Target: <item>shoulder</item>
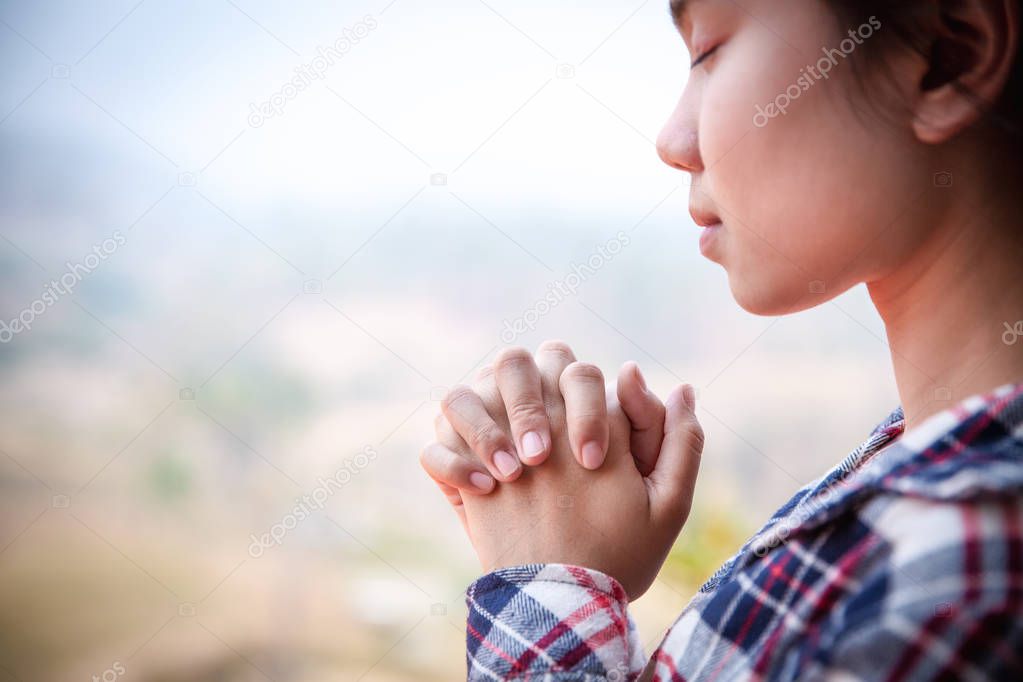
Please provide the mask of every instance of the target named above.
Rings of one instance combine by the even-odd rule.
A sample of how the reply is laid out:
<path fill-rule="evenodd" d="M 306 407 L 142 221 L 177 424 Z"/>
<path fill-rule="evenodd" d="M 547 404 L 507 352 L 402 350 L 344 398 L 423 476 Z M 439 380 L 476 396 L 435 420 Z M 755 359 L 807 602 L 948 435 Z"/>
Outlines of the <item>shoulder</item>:
<path fill-rule="evenodd" d="M 898 678 L 929 679 L 947 674 L 960 678 L 996 678 L 1023 673 L 1023 663 L 1017 652 L 1023 650 L 1023 501 L 1015 495 L 996 495 L 949 501 L 905 497 L 879 497 L 864 506 L 861 516 L 878 538 L 880 551 L 869 572 L 859 576 L 863 582 L 835 617 L 824 660 L 834 669 L 858 675 L 885 669 Z"/>

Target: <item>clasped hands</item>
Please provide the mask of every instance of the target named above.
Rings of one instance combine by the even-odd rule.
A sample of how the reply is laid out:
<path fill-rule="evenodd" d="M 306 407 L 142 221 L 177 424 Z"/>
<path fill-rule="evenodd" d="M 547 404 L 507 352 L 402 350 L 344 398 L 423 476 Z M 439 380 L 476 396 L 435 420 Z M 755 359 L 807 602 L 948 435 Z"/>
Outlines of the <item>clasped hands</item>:
<path fill-rule="evenodd" d="M 436 440 L 421 451 L 421 464 L 455 508 L 485 571 L 533 563 L 571 564 L 604 572 L 617 580 L 633 600 L 648 590 L 689 514 L 703 446 L 703 433 L 695 414 L 695 398 L 692 386 L 684 385 L 673 390 L 664 403 L 649 391 L 635 362 L 622 366 L 615 391 L 607 388 L 602 372 L 594 365 L 578 362 L 569 346 L 551 340 L 540 345 L 535 357 L 523 349 L 507 349 L 480 371 L 473 385 L 453 388 L 445 398 L 435 424 Z"/>

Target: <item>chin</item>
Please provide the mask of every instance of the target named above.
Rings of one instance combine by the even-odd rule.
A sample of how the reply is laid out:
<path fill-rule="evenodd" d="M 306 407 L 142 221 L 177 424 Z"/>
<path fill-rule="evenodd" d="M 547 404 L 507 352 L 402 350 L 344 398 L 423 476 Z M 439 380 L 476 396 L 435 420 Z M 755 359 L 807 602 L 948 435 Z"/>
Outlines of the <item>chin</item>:
<path fill-rule="evenodd" d="M 739 306 L 751 314 L 767 317 L 773 317 L 791 314 L 812 308 L 834 297 L 830 295 L 820 294 L 811 294 L 805 282 L 789 282 L 781 286 L 774 282 L 746 279 L 729 272 L 729 284 L 733 297 Z"/>

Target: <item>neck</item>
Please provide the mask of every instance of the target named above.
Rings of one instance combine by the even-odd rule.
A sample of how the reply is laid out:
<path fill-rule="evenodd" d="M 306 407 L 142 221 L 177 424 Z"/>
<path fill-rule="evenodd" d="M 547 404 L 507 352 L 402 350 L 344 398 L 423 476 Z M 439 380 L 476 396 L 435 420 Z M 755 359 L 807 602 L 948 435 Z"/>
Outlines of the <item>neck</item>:
<path fill-rule="evenodd" d="M 961 201 L 955 206 L 949 206 L 922 244 L 909 259 L 883 280 L 868 283 L 869 293 L 886 327 L 899 395 L 905 413 L 907 430 L 938 412 L 973 394 L 983 393 L 1006 383 L 1023 381 L 1023 335 L 1012 345 L 1013 334 L 1009 333 L 1023 317 L 1023 226 L 1015 208 L 984 201 L 982 183 L 975 188 L 957 186 L 962 198 L 972 194 L 972 201 Z"/>

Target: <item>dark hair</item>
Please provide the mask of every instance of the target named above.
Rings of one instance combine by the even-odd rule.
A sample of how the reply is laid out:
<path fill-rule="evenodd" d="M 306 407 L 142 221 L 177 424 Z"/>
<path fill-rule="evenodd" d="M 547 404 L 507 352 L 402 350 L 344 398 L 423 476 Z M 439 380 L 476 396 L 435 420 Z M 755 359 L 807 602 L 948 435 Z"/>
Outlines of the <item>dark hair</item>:
<path fill-rule="evenodd" d="M 944 82 L 943 75 L 957 73 L 962 55 L 934 44 L 933 33 L 934 11 L 932 2 L 924 0 L 827 0 L 838 16 L 843 31 L 876 17 L 882 27 L 876 40 L 872 40 L 862 60 L 858 58 L 854 63 L 862 82 L 866 67 L 874 71 L 885 66 L 886 51 L 897 44 L 927 57 L 934 65 L 928 78 L 935 85 Z M 978 97 L 974 98 L 978 107 L 985 111 L 991 123 L 1003 130 L 1020 142 L 1023 138 L 1019 122 L 1023 116 L 1023 65 L 1018 48 L 1010 76 L 998 102 L 987 102 Z M 1017 11 L 1018 30 L 1023 34 L 1023 12 Z"/>

